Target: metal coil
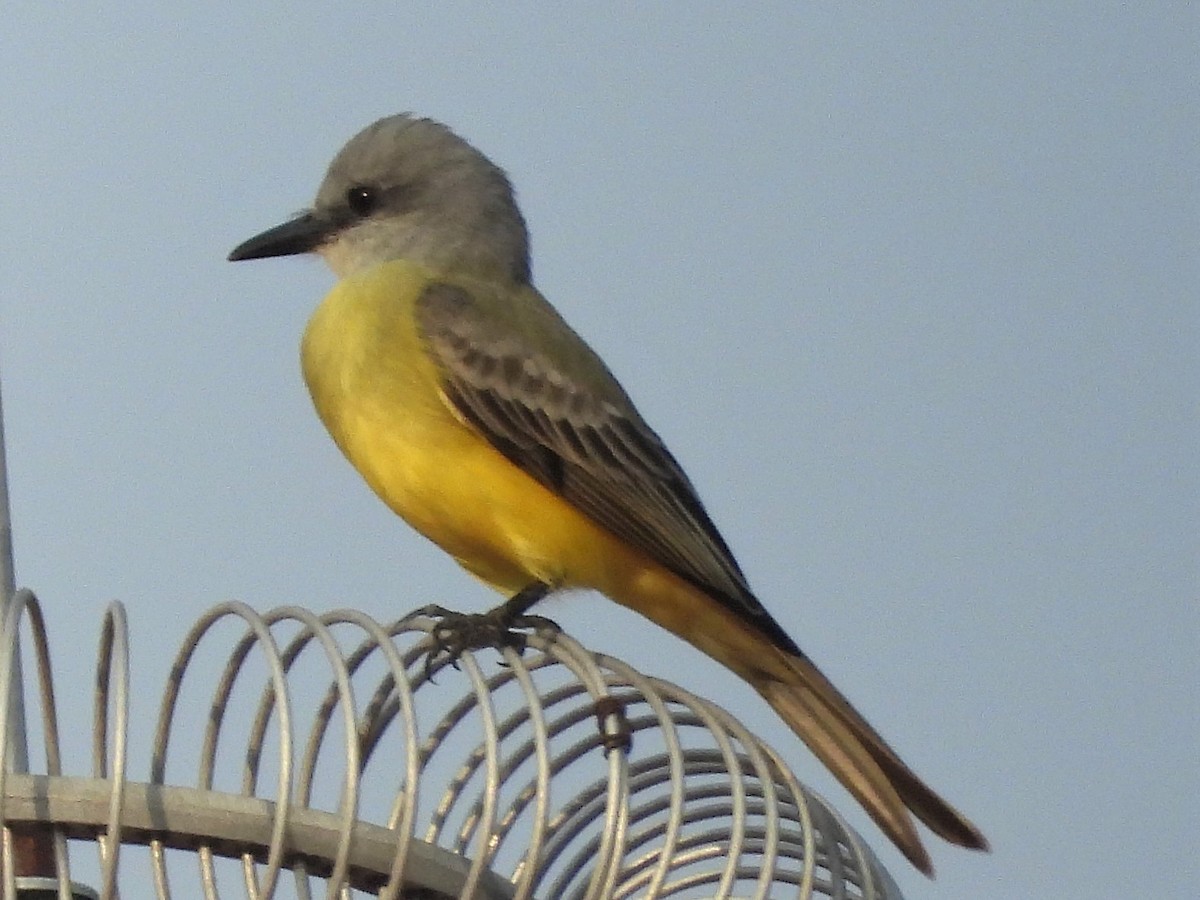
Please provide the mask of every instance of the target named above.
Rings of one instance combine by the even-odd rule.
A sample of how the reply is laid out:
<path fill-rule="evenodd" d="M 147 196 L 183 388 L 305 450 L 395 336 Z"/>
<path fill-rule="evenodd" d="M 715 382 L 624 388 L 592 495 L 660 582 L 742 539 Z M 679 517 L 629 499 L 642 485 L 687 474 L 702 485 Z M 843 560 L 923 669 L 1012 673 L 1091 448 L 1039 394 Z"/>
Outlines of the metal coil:
<path fill-rule="evenodd" d="M 0 645 L 0 699 L 7 698 L 14 649 L 22 622 L 33 636 L 46 757 L 45 775 L 2 772 L 4 898 L 38 886 L 13 877 L 13 842 L 39 840 L 52 854 L 57 896 L 96 897 L 72 881 L 66 841 L 92 841 L 98 849 L 98 895 L 173 897 L 361 896 L 389 898 L 900 897 L 897 887 L 862 841 L 823 800 L 800 784 L 776 753 L 722 709 L 673 684 L 643 675 L 617 659 L 590 652 L 554 627 L 533 629 L 523 647 L 463 654 L 455 666 L 429 656 L 436 619 L 422 611 L 386 625 L 349 608 L 318 614 L 290 605 L 260 614 L 243 603 L 221 603 L 199 618 L 182 642 L 158 703 L 148 776 L 139 782 L 127 772 L 131 703 L 149 704 L 149 696 L 131 697 L 130 651 L 124 607 L 114 602 L 104 617 L 99 645 L 90 778 L 63 774 L 47 639 L 36 597 L 22 590 L 10 605 Z M 0 743 L 7 741 L 6 716 L 0 716 Z"/>

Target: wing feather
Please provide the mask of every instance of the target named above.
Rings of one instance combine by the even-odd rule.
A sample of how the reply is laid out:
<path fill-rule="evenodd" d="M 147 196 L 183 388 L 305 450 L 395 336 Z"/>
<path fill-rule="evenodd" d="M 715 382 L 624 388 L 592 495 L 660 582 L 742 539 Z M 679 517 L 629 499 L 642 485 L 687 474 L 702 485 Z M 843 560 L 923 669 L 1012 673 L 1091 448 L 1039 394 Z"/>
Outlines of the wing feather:
<path fill-rule="evenodd" d="M 504 456 L 607 529 L 714 598 L 749 617 L 785 649 L 799 654 L 793 642 L 756 600 L 729 549 L 711 521 L 685 473 L 657 435 L 646 424 L 604 365 L 547 305 L 542 312 L 553 319 L 555 342 L 537 341 L 522 331 L 519 320 L 489 313 L 489 307 L 462 285 L 436 281 L 425 289 L 416 306 L 418 326 L 443 378 L 443 392 L 450 405 Z"/>

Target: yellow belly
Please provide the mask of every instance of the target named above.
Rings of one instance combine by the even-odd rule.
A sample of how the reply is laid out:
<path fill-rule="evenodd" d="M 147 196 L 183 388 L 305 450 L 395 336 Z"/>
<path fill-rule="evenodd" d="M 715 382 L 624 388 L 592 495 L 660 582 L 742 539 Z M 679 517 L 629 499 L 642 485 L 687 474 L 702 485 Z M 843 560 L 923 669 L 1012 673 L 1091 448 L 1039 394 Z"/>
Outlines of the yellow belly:
<path fill-rule="evenodd" d="M 602 558 L 619 542 L 509 461 L 455 414 L 442 395 L 438 374 L 416 330 L 413 308 L 429 273 L 408 263 L 390 263 L 338 284 L 313 315 L 302 343 L 303 371 L 318 413 L 339 447 L 376 493 L 410 525 L 456 558 L 465 568 L 503 592 L 513 593 L 536 579 L 555 586 L 608 588 L 615 561 Z"/>

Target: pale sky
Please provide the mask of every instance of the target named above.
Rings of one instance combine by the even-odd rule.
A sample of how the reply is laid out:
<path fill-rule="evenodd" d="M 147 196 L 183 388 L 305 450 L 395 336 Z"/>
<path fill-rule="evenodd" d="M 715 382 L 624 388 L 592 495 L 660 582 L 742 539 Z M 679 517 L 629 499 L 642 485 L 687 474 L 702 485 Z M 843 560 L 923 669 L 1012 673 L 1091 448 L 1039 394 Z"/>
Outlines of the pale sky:
<path fill-rule="evenodd" d="M 447 122 L 510 172 L 532 231 L 536 284 L 603 356 L 681 461 L 768 608 L 924 777 L 974 819 L 994 843 L 989 857 L 928 840 L 940 877 L 932 884 L 916 873 L 751 690 L 676 639 L 594 595 L 569 596 L 542 609 L 576 637 L 735 710 L 858 828 L 910 898 L 1181 897 L 1194 889 L 1200 764 L 1197 377 L 1198 13 L 1188 4 L 1029 3 L 960 7 L 793 3 L 565 9 L 562 5 L 281 4 L 99 5 L 10 4 L 0 31 L 4 250 L 0 269 L 0 358 L 19 584 L 35 588 L 46 606 L 60 684 L 89 686 L 64 698 L 64 718 L 84 728 L 100 615 L 110 598 L 129 604 L 140 714 L 152 716 L 167 663 L 191 621 L 217 601 L 359 607 L 384 620 L 429 602 L 480 610 L 496 599 L 384 509 L 337 452 L 313 414 L 298 371 L 298 336 L 333 277 L 315 259 L 226 264 L 233 245 L 309 204 L 332 153 L 378 116 L 409 110 Z M 132 777 L 145 779 L 145 747 L 137 749 Z"/>

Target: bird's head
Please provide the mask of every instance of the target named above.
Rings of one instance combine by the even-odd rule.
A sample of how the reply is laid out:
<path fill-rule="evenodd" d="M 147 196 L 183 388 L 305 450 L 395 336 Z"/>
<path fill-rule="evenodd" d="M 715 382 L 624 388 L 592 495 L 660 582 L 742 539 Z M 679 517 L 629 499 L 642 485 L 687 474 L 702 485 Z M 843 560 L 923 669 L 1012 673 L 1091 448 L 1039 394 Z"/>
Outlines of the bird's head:
<path fill-rule="evenodd" d="M 313 252 L 320 253 L 341 278 L 388 260 L 404 259 L 441 269 L 488 278 L 504 277 L 523 284 L 530 276 L 528 233 L 505 172 L 444 125 L 434 121 L 402 114 L 378 120 L 351 139 L 332 161 L 311 209 L 246 241 L 230 252 L 230 261 Z"/>

